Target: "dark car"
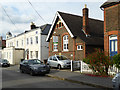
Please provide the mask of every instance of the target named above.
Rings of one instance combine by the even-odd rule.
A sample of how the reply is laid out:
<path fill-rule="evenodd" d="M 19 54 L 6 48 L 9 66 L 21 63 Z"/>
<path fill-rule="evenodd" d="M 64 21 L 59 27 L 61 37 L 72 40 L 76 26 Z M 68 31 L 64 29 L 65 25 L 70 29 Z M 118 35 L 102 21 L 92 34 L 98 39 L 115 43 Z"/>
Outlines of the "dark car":
<path fill-rule="evenodd" d="M 23 73 L 28 73 L 32 75 L 32 76 L 37 74 L 42 75 L 44 75 L 50 72 L 50 67 L 44 64 L 38 59 L 32 59 L 30 60 L 23 60 L 20 64 L 20 72 Z"/>
<path fill-rule="evenodd" d="M 0 59 L 0 66 L 3 67 L 9 67 L 10 65 L 9 61 L 5 59 Z"/>

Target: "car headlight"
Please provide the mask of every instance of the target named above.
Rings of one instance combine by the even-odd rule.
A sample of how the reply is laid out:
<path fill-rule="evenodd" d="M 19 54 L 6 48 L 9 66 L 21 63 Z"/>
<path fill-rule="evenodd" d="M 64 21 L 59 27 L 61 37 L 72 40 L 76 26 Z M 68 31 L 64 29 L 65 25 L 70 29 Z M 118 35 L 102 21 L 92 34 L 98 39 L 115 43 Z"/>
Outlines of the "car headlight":
<path fill-rule="evenodd" d="M 3 64 L 2 62 L 1 64 Z"/>

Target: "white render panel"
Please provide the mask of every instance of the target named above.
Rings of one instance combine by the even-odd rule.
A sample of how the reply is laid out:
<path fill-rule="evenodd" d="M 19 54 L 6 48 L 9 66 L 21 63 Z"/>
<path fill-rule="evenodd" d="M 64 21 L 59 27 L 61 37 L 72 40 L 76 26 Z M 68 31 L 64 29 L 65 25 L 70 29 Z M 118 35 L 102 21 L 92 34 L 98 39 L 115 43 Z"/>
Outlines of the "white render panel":
<path fill-rule="evenodd" d="M 36 59 L 36 51 L 38 51 L 38 59 L 43 60 L 43 59 L 47 59 L 48 57 L 49 48 L 48 47 L 48 42 L 45 41 L 47 36 L 48 35 L 41 35 L 41 29 L 39 28 L 35 29 L 34 29 L 30 31 L 15 37 L 12 37 L 6 40 L 6 48 L 4 50 L 4 58 L 9 59 L 10 63 L 13 64 L 18 64 L 22 58 L 23 60 L 24 56 L 26 60 L 27 58 L 27 51 L 26 53 L 27 49 L 29 53 L 29 59 L 35 59 Z M 12 57 L 10 60 L 7 56 L 9 54 L 11 54 L 9 52 L 11 51 Z M 36 43 L 36 36 L 38 36 L 38 43 Z M 14 49 L 16 48 L 17 50 L 13 50 L 9 48 L 14 47 Z M 27 37 L 29 40 L 29 44 L 27 44 Z M 17 49 L 25 49 L 21 51 Z M 33 52 L 32 54 L 32 58 L 31 57 L 31 51 Z M 32 45 L 31 42 L 31 37 L 32 39 Z M 17 40 L 18 42 L 18 47 L 17 44 Z"/>

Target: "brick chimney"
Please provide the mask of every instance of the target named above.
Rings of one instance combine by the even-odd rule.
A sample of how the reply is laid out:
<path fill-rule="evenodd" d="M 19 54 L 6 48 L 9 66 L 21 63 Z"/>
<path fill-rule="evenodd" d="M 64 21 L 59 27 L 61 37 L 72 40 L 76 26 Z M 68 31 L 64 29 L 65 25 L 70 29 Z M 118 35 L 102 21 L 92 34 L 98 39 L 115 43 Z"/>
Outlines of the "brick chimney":
<path fill-rule="evenodd" d="M 85 8 L 83 8 L 83 29 L 86 34 L 88 34 L 88 13 L 89 9 L 88 9 L 86 4 L 85 3 Z"/>
<path fill-rule="evenodd" d="M 31 27 L 31 29 L 35 29 L 36 27 L 36 26 L 32 21 L 31 23 L 30 29 Z"/>

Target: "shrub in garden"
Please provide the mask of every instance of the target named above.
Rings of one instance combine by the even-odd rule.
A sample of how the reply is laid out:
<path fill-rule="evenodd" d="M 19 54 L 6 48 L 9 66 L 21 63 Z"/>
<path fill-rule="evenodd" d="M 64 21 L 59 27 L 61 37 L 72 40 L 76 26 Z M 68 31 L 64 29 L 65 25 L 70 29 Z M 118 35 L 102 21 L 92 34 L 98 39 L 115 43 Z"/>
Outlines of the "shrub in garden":
<path fill-rule="evenodd" d="M 102 52 L 100 49 L 95 49 L 95 52 L 94 52 L 90 54 L 88 54 L 88 56 L 84 59 L 83 60 L 85 63 L 89 64 L 89 68 L 93 70 L 94 73 L 101 75 L 108 75 L 108 70 L 109 66 L 112 66 L 112 62 L 109 57 L 110 56 L 106 56 L 103 50 Z"/>
<path fill-rule="evenodd" d="M 120 71 L 120 54 L 116 54 L 118 55 L 113 56 L 112 61 L 113 59 L 113 64 L 115 64 L 115 65 Z"/>

